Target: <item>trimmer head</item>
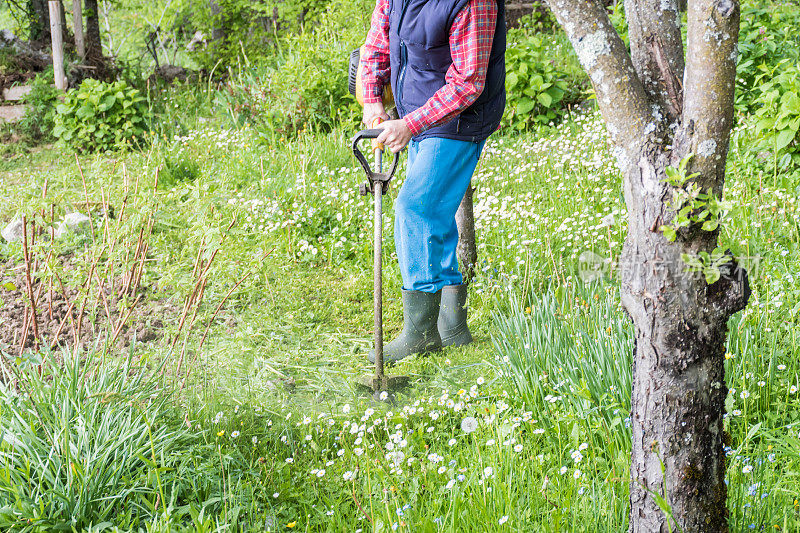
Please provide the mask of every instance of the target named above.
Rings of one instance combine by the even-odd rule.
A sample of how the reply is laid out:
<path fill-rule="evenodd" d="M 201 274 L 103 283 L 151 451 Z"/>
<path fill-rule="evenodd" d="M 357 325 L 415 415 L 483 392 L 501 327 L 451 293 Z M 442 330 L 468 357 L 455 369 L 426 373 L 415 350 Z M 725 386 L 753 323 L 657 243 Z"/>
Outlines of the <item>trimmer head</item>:
<path fill-rule="evenodd" d="M 378 393 L 383 391 L 392 392 L 400 390 L 409 386 L 410 384 L 410 377 L 401 375 L 386 375 L 382 376 L 382 379 L 374 375 L 370 376 L 364 376 L 359 379 L 358 384 L 363 387 Z"/>

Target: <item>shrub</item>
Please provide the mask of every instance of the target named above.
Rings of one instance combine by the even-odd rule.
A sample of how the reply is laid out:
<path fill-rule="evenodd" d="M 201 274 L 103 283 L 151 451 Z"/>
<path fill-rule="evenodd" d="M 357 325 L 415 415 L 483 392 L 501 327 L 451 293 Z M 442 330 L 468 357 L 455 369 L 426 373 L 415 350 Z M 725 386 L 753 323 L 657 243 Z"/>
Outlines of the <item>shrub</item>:
<path fill-rule="evenodd" d="M 210 71 L 217 65 L 223 66 L 217 72 L 225 72 L 227 67 L 236 65 L 242 53 L 257 60 L 273 55 L 277 38 L 300 30 L 303 26 L 313 24 L 326 9 L 331 0 L 291 0 L 254 2 L 249 0 L 217 0 L 213 2 L 184 2 L 183 16 L 176 16 L 176 24 L 185 24 L 189 19 L 194 27 L 191 32 L 181 32 L 191 35 L 195 28 L 203 33 L 208 41 L 207 46 L 197 48 L 192 56 L 203 69 Z"/>
<path fill-rule="evenodd" d="M 755 114 L 757 120 L 756 129 L 757 133 L 764 133 L 763 148 L 772 150 L 776 160 L 780 158 L 779 167 L 784 168 L 791 163 L 800 164 L 800 98 L 800 66 L 783 61 L 775 69 L 761 68 L 762 74 L 755 80 L 759 83 L 758 94 L 754 102 L 759 108 Z"/>
<path fill-rule="evenodd" d="M 505 124 L 517 130 L 524 130 L 535 124 L 546 124 L 558 120 L 566 114 L 567 105 L 579 100 L 585 78 L 577 68 L 571 74 L 557 62 L 558 55 L 564 48 L 564 44 L 557 41 L 556 47 L 547 45 L 553 41 L 553 36 L 534 35 L 528 36 L 521 32 L 511 31 L 509 35 L 509 46 L 506 53 L 506 78 L 507 106 L 504 120 Z"/>
<path fill-rule="evenodd" d="M 122 81 L 108 83 L 86 78 L 78 88 L 67 92 L 63 103 L 57 106 L 54 134 L 61 142 L 79 151 L 99 151 L 122 148 L 140 143 L 147 130 L 145 99 L 137 89 L 132 88 Z"/>
<path fill-rule="evenodd" d="M 795 32 L 787 31 L 787 27 L 792 27 L 796 14 L 794 7 L 773 5 L 759 7 L 758 2 L 746 2 L 742 10 L 742 24 L 738 48 L 739 56 L 737 66 L 736 96 L 735 105 L 737 112 L 744 114 L 754 111 L 757 106 L 755 102 L 759 95 L 759 83 L 765 81 L 764 72 L 773 69 L 783 60 L 788 59 L 797 60 L 800 52 L 800 43 Z"/>
<path fill-rule="evenodd" d="M 54 128 L 55 106 L 59 92 L 52 84 L 53 74 L 51 69 L 36 76 L 31 84 L 31 92 L 25 96 L 24 103 L 27 107 L 25 114 L 19 124 L 20 132 L 35 141 L 45 141 L 52 137 Z"/>

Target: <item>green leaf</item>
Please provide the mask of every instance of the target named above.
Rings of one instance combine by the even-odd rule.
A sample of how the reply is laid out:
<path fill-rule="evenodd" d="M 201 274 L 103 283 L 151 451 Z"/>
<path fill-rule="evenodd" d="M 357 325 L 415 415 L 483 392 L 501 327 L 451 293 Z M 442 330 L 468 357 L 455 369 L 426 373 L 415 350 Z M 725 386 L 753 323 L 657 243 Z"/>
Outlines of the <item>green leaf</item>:
<path fill-rule="evenodd" d="M 711 219 L 704 222 L 702 226 L 702 230 L 710 232 L 716 230 L 719 225 L 719 221 L 715 219 Z"/>
<path fill-rule="evenodd" d="M 719 268 L 711 266 L 704 269 L 704 274 L 707 284 L 711 285 L 720 279 L 721 275 Z"/>
<path fill-rule="evenodd" d="M 541 94 L 537 95 L 537 99 L 542 105 L 546 107 L 550 107 L 553 102 L 553 100 L 551 96 L 547 93 L 539 93 Z"/>
<path fill-rule="evenodd" d="M 563 99 L 565 91 L 558 87 L 552 87 L 546 91 L 549 96 L 553 99 L 553 101 L 557 102 Z"/>
<path fill-rule="evenodd" d="M 672 227 L 667 225 L 662 225 L 659 229 L 667 240 L 671 242 L 675 242 L 677 235 L 676 230 Z"/>
<path fill-rule="evenodd" d="M 102 103 L 98 106 L 99 111 L 103 112 L 108 110 L 112 108 L 116 102 L 116 98 L 112 95 L 110 95 L 103 99 Z"/>
<path fill-rule="evenodd" d="M 509 89 L 513 89 L 517 85 L 519 80 L 519 76 L 514 72 L 510 73 L 509 73 L 506 79 L 506 84 Z"/>
<path fill-rule="evenodd" d="M 530 112 L 535 106 L 535 102 L 529 98 L 521 99 L 517 106 L 517 112 L 521 114 L 526 114 Z"/>
<path fill-rule="evenodd" d="M 795 132 L 791 130 L 787 129 L 779 132 L 776 137 L 775 145 L 777 150 L 781 150 L 787 146 L 793 141 L 795 136 Z"/>
<path fill-rule="evenodd" d="M 758 121 L 756 125 L 756 132 L 757 134 L 767 129 L 771 129 L 775 123 L 775 118 L 764 118 Z"/>

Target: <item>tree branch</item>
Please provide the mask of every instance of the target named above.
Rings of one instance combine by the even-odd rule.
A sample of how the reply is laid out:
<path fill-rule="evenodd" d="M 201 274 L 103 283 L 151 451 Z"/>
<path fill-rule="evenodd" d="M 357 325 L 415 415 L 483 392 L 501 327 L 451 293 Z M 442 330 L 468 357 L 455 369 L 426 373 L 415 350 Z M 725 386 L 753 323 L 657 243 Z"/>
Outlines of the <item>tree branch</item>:
<path fill-rule="evenodd" d="M 682 124 L 676 143 L 676 159 L 690 153 L 695 154 L 692 164 L 692 172 L 700 172 L 703 185 L 712 187 L 719 195 L 723 182 L 727 153 L 733 119 L 733 107 L 740 11 L 738 0 L 697 0 L 689 3 L 687 32 L 688 36 L 688 57 L 684 88 L 685 97 Z"/>
<path fill-rule="evenodd" d="M 605 8 L 595 0 L 548 0 L 550 8 L 565 31 L 593 85 L 601 113 L 607 125 L 610 136 L 616 146 L 625 149 L 642 145 L 647 135 L 648 122 L 652 120 L 649 100 L 644 88 L 635 71 L 630 57 L 621 39 L 609 19 Z M 625 167 L 636 163 L 631 161 L 620 161 L 620 166 Z"/>
<path fill-rule="evenodd" d="M 675 122 L 680 118 L 683 102 L 681 82 L 684 72 L 684 57 L 680 26 L 680 14 L 677 0 L 625 0 L 625 12 L 628 25 L 632 60 L 637 73 L 647 93 L 666 113 L 671 122 Z"/>

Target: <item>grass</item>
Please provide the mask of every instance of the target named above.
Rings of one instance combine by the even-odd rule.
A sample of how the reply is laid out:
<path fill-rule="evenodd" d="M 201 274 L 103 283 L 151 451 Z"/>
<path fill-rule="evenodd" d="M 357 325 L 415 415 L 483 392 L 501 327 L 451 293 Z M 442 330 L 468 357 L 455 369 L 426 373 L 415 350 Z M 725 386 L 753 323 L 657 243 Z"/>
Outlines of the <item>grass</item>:
<path fill-rule="evenodd" d="M 132 474 L 110 493 L 137 502 L 135 508 L 102 498 L 114 528 L 159 530 L 376 530 L 434 531 L 515 529 L 617 531 L 626 527 L 629 435 L 626 430 L 631 329 L 621 315 L 612 269 L 625 229 L 625 211 L 618 192 L 619 178 L 607 153 L 598 117 L 590 115 L 537 135 L 492 139 L 476 178 L 476 210 L 481 261 L 471 300 L 475 345 L 399 364 L 396 371 L 412 376 L 413 386 L 395 405 L 375 404 L 355 387 L 356 377 L 370 372 L 365 356 L 371 340 L 370 208 L 354 191 L 360 178 L 346 147 L 347 132 L 301 136 L 293 142 L 271 147 L 247 129 L 234 131 L 206 122 L 184 137 L 156 142 L 148 152 L 79 158 L 92 199 L 102 189 L 114 205 L 122 195 L 122 167 L 149 192 L 166 157 L 191 162 L 196 169 L 156 192 L 159 208 L 144 284 L 158 297 L 179 304 L 190 289 L 192 262 L 203 239 L 219 249 L 197 324 L 205 325 L 228 289 L 246 272 L 255 272 L 227 300 L 202 351 L 191 354 L 189 387 L 175 394 L 161 429 L 175 439 L 151 438 L 140 431 L 138 445 L 158 444 L 162 451 L 143 450 Z M 732 322 L 727 374 L 731 390 L 726 423 L 732 438 L 728 472 L 732 529 L 797 528 L 798 417 L 797 378 L 796 292 L 786 281 L 798 259 L 796 201 L 783 184 L 796 182 L 796 174 L 763 183 L 769 171 L 738 166 L 735 148 L 728 191 L 743 211 L 728 222 L 724 239 L 737 253 L 760 256 L 752 305 Z M 9 162 L 1 179 L 14 201 L 3 204 L 5 218 L 29 204 L 46 177 L 53 198 L 61 208 L 84 197 L 77 164 L 70 154 L 52 150 L 35 155 L 31 164 Z M 2 494 L 17 529 L 43 530 L 74 516 L 95 528 L 105 519 L 89 486 L 79 488 L 87 507 L 67 507 L 44 523 L 11 491 Z M 400 324 L 399 277 L 393 257 L 390 199 L 386 246 L 387 336 L 397 334 Z M 134 347 L 135 361 L 174 366 L 176 355 L 159 343 Z M 92 409 L 81 403 L 61 421 L 41 425 L 73 428 L 79 415 L 102 431 L 103 421 L 84 415 Z M 587 286 L 580 276 L 588 250 L 600 257 L 601 278 Z M 78 393 L 59 381 L 37 387 L 62 401 Z M 460 429 L 468 416 L 478 421 L 474 433 Z M 48 486 L 36 484 L 31 493 L 52 494 Z M 21 467 L 9 463 L 5 471 L 21 477 Z M 4 244 L 3 253 L 13 258 L 20 250 Z M 156 381 L 169 394 L 172 380 Z M 188 344 L 197 349 L 199 330 Z"/>
<path fill-rule="evenodd" d="M 561 125 L 514 136 L 501 132 L 490 139 L 474 180 L 479 262 L 470 297 L 470 325 L 477 341 L 470 346 L 400 363 L 393 371 L 411 376 L 413 385 L 392 403 L 375 402 L 356 387 L 357 378 L 372 371 L 366 361 L 372 331 L 371 207 L 356 191 L 362 177 L 348 149 L 351 128 L 281 138 L 252 127 L 232 128 L 226 110 L 217 109 L 213 88 L 178 89 L 159 106 L 151 144 L 140 152 L 77 156 L 53 146 L 0 159 L 0 221 L 53 204 L 57 216 L 87 198 L 122 205 L 155 206 L 155 222 L 142 284 L 148 308 L 166 322 L 161 342 L 133 345 L 124 353 L 62 352 L 5 360 L 25 375 L 22 390 L 4 386 L 0 392 L 0 525 L 14 531 L 167 531 L 620 531 L 627 528 L 630 436 L 628 428 L 632 330 L 621 312 L 615 270 L 627 224 L 619 177 L 597 114 L 573 114 Z M 756 141 L 745 117 L 734 132 L 725 195 L 735 204 L 723 227 L 722 242 L 749 263 L 753 293 L 749 307 L 731 320 L 726 360 L 729 506 L 732 531 L 800 530 L 800 370 L 798 340 L 800 237 L 797 200 L 800 172 L 776 169 L 753 149 Z M 401 326 L 400 279 L 393 248 L 392 197 L 402 184 L 402 167 L 386 199 L 384 259 L 386 337 L 393 338 Z M 178 332 L 179 311 L 197 281 L 191 273 L 197 257 L 214 255 L 203 300 L 190 333 L 181 374 L 176 376 L 180 347 L 170 350 L 168 341 Z M 19 264 L 20 246 L 1 243 L 0 258 Z M 69 242 L 71 252 L 93 248 L 91 235 Z M 13 276 L 8 267 L 0 272 L 0 285 Z M 80 272 L 61 272 L 76 284 Z M 200 347 L 206 325 L 211 333 Z"/>

